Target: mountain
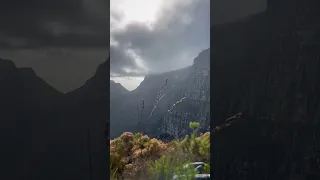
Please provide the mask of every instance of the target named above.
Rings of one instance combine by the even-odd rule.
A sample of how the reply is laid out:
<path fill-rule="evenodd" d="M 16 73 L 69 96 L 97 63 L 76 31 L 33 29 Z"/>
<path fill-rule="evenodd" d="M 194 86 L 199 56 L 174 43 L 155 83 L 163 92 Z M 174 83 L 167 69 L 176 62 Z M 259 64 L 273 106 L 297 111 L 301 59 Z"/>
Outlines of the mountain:
<path fill-rule="evenodd" d="M 17 68 L 12 61 L 8 60 L 0 59 L 0 99 L 1 109 L 0 114 L 2 151 L 1 155 L 2 162 L 6 165 L 1 171 L 0 176 L 7 177 L 11 179 L 88 179 L 107 179 L 108 175 L 104 172 L 108 171 L 108 154 L 106 134 L 106 124 L 108 127 L 109 117 L 109 60 L 99 66 L 95 75 L 82 87 L 72 92 L 65 94 L 60 93 L 37 76 L 31 68 Z"/>
<path fill-rule="evenodd" d="M 110 92 L 112 95 L 115 94 L 120 94 L 118 95 L 123 94 L 130 92 L 124 88 L 120 83 L 116 83 L 112 80 L 110 80 Z"/>
<path fill-rule="evenodd" d="M 139 131 L 143 131 L 149 135 L 147 136 L 157 136 L 164 133 L 170 134 L 172 136 L 181 136 L 184 134 L 172 134 L 173 129 L 164 126 L 167 125 L 171 125 L 179 122 L 181 117 L 193 110 L 187 122 L 194 120 L 200 120 L 201 118 L 206 116 L 199 108 L 204 106 L 203 110 L 209 111 L 210 83 L 209 75 L 210 73 L 210 49 L 202 51 L 194 61 L 193 65 L 182 69 L 154 75 L 148 75 L 135 90 L 119 95 L 111 92 L 110 97 L 117 97 L 116 105 L 112 105 L 110 124 L 111 122 L 111 138 L 119 136 L 122 133 L 126 131 L 134 132 Z M 179 112 L 167 113 L 171 106 L 184 97 L 186 98 L 179 108 Z M 192 97 L 194 94 L 199 95 L 202 88 L 205 93 L 204 104 L 200 103 L 196 97 Z M 188 124 L 184 124 L 176 127 L 180 129 L 188 129 Z M 207 127 L 210 125 L 205 119 L 201 125 Z M 157 101 L 157 97 L 162 97 Z M 180 117 L 176 114 L 179 113 Z M 166 119 L 171 119 L 167 121 Z"/>
<path fill-rule="evenodd" d="M 98 67 L 95 75 L 91 78 L 81 87 L 64 95 L 60 109 L 62 110 L 58 120 L 60 135 L 57 142 L 60 146 L 63 141 L 64 144 L 60 150 L 68 152 L 68 157 L 73 164 L 68 167 L 76 167 L 72 169 L 74 174 L 79 174 L 80 165 L 83 170 L 83 174 L 81 176 L 83 179 L 92 177 L 94 179 L 103 179 L 107 178 L 106 169 L 108 169 L 108 165 L 107 140 L 106 133 L 108 136 L 110 132 L 106 132 L 106 124 L 108 127 L 109 119 L 109 104 L 110 100 L 109 93 L 109 64 L 110 60 L 108 59 Z M 91 168 L 93 172 L 93 175 L 88 174 L 89 150 L 91 153 Z M 62 159 L 62 163 L 66 159 Z M 68 173 L 72 170 L 70 169 Z"/>
<path fill-rule="evenodd" d="M 229 117 L 241 112 L 243 115 L 241 119 L 228 128 L 218 133 L 213 134 L 212 159 L 215 164 L 212 170 L 214 179 L 222 179 L 238 174 L 235 179 L 320 179 L 319 161 L 320 153 L 319 92 L 320 84 L 318 80 L 320 70 L 319 51 L 320 38 L 318 30 L 320 23 L 316 20 L 320 15 L 316 13 L 309 13 L 304 9 L 312 9 L 320 6 L 315 4 L 311 6 L 306 4 L 299 6 L 297 1 L 290 1 L 290 5 L 285 5 L 284 1 L 277 1 L 269 0 L 267 11 L 238 22 L 226 24 L 212 28 L 213 37 L 211 46 L 213 63 L 212 68 L 212 95 L 211 106 L 213 106 L 211 114 L 212 125 L 218 125 L 222 123 Z M 297 9 L 300 9 L 297 16 Z"/>
<path fill-rule="evenodd" d="M 17 68 L 11 60 L 0 59 L 0 97 L 1 111 L 0 115 L 1 139 L 2 162 L 6 164 L 5 168 L 2 169 L 0 174 L 6 177 L 10 177 L 19 179 L 25 176 L 25 172 L 16 170 L 16 169 L 22 169 L 26 171 L 31 171 L 33 160 L 31 158 L 36 151 L 40 154 L 47 149 L 47 141 L 52 123 L 53 117 L 55 113 L 55 105 L 63 95 L 50 86 L 35 74 L 33 70 L 29 68 Z"/>

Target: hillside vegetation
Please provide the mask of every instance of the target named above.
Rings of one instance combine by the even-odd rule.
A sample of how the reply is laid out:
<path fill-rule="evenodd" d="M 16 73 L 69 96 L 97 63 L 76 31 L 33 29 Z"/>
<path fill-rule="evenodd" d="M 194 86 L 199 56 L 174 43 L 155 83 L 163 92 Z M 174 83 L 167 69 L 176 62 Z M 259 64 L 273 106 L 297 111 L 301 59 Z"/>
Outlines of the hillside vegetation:
<path fill-rule="evenodd" d="M 110 141 L 110 169 L 111 175 L 110 179 L 133 179 L 148 179 L 152 180 L 163 179 L 172 179 L 174 175 L 187 175 L 191 178 L 195 173 L 194 168 L 185 168 L 184 165 L 194 162 L 198 162 L 199 161 L 207 163 L 204 169 L 205 173 L 210 173 L 210 134 L 209 132 L 199 135 L 196 130 L 199 126 L 199 122 L 190 122 L 189 127 L 193 129 L 193 133 L 190 135 L 186 135 L 184 139 L 165 142 L 154 138 L 150 138 L 146 135 L 139 133 L 134 134 L 129 132 L 125 132 L 121 136 Z"/>

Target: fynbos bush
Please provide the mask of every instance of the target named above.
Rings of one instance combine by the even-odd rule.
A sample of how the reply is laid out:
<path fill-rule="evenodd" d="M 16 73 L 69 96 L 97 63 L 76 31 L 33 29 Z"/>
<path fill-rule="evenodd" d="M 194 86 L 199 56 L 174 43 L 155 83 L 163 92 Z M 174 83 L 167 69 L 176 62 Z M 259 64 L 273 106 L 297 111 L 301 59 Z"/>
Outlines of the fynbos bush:
<path fill-rule="evenodd" d="M 191 162 L 200 161 L 208 163 L 204 169 L 208 170 L 210 158 L 210 132 L 206 133 L 200 136 L 196 136 L 196 130 L 199 126 L 199 122 L 191 122 L 189 126 L 193 131 L 192 135 L 188 135 L 182 140 L 174 140 L 168 143 L 165 143 L 159 140 L 150 138 L 140 133 L 134 134 L 126 132 L 119 137 L 111 141 L 110 142 L 110 166 L 113 179 L 140 179 L 142 175 L 144 179 L 149 178 L 150 180 L 167 179 L 171 179 L 175 176 L 187 178 L 193 178 L 196 173 L 193 167 L 185 166 L 186 164 L 190 164 Z"/>

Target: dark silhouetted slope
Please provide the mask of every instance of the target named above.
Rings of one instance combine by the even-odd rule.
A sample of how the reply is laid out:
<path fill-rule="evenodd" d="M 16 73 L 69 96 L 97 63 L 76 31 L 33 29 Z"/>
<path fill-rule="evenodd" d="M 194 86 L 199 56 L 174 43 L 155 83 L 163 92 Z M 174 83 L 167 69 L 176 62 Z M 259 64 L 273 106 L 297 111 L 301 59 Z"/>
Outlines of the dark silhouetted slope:
<path fill-rule="evenodd" d="M 48 153 L 49 143 L 48 139 L 53 135 L 51 126 L 54 124 L 54 117 L 56 113 L 55 107 L 62 95 L 36 75 L 32 69 L 28 68 L 17 68 L 12 61 L 8 60 L 0 59 L 0 98 L 1 110 L 0 116 L 1 151 L 2 161 L 5 165 L 0 174 L 6 177 L 10 177 L 13 179 L 29 179 L 35 171 L 39 165 L 37 161 L 42 158 L 42 155 Z"/>
<path fill-rule="evenodd" d="M 106 127 L 109 117 L 109 74 L 108 61 L 101 65 L 94 76 L 82 87 L 68 94 L 62 94 L 50 86 L 35 74 L 33 70 L 29 68 L 17 68 L 12 61 L 0 59 L 0 99 L 1 109 L 0 113 L 1 141 L 1 161 L 5 166 L 1 170 L 1 179 L 24 179 L 41 180 L 46 179 L 50 180 L 61 179 L 90 179 L 91 175 L 94 179 L 107 179 L 108 161 Z"/>
<path fill-rule="evenodd" d="M 231 23 L 212 28 L 213 38 L 211 46 L 212 50 L 212 96 L 212 125 L 219 125 L 227 118 L 239 112 L 243 112 L 243 118 L 230 127 L 214 135 L 212 160 L 215 162 L 213 179 L 224 179 L 224 177 L 240 174 L 243 178 L 262 179 L 316 179 L 320 177 L 319 164 L 315 160 L 320 157 L 319 134 L 320 130 L 319 117 L 319 97 L 318 93 L 320 85 L 318 79 L 320 70 L 319 51 L 320 38 L 317 36 L 320 23 L 315 20 L 319 18 L 319 13 L 304 10 L 318 8 L 315 1 L 291 1 L 287 3 L 283 1 L 269 0 L 267 11 L 237 23 Z M 313 3 L 312 7 L 307 3 Z M 229 167 L 229 171 L 223 171 Z"/>

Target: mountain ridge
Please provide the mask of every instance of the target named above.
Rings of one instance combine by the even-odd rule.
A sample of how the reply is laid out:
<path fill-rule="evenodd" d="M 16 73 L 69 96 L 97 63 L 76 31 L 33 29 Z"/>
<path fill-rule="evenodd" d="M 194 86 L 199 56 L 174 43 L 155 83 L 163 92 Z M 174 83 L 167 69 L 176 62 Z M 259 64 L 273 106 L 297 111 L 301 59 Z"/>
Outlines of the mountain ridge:
<path fill-rule="evenodd" d="M 111 138 L 117 137 L 124 131 L 136 132 L 140 121 L 148 127 L 144 128 L 150 130 L 147 134 L 150 136 L 157 136 L 160 132 L 155 128 L 162 123 L 162 120 L 166 115 L 168 111 L 173 104 L 184 96 L 185 90 L 188 86 L 188 78 L 192 78 L 197 72 L 202 72 L 202 67 L 205 66 L 209 67 L 210 63 L 210 49 L 202 50 L 195 59 L 194 57 L 194 63 L 190 66 L 172 71 L 157 74 L 147 75 L 136 89 L 127 93 L 122 97 L 118 96 L 118 100 L 115 102 L 110 102 L 113 109 L 111 112 Z M 163 98 L 156 103 L 156 98 L 160 93 Z M 120 113 L 126 110 L 126 114 Z M 210 88 L 206 87 L 208 91 Z"/>
<path fill-rule="evenodd" d="M 69 93 L 61 93 L 35 74 L 32 68 L 17 68 L 13 61 L 9 60 L 0 59 L 0 102 L 1 108 L 0 119 L 2 150 L 2 163 L 6 163 L 6 167 L 0 170 L 0 177 L 11 177 L 11 179 L 24 179 L 30 177 L 36 180 L 46 179 L 50 180 L 59 179 L 83 179 L 85 180 L 90 178 L 90 164 L 88 160 L 91 153 L 91 168 L 93 177 L 105 179 L 109 177 L 105 174 L 108 164 L 107 143 L 108 134 L 107 130 L 109 115 L 108 116 L 109 98 L 109 85 L 108 81 L 104 81 L 104 75 L 109 72 L 98 68 L 96 74 L 85 85 L 78 89 Z M 108 70 L 105 66 L 109 66 L 104 64 L 102 68 Z"/>

